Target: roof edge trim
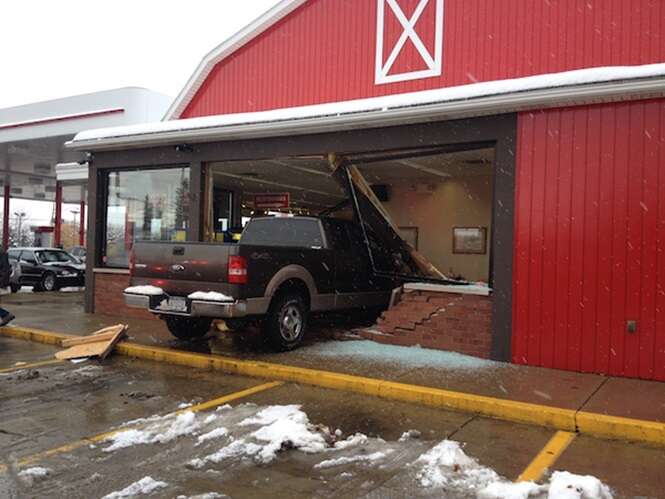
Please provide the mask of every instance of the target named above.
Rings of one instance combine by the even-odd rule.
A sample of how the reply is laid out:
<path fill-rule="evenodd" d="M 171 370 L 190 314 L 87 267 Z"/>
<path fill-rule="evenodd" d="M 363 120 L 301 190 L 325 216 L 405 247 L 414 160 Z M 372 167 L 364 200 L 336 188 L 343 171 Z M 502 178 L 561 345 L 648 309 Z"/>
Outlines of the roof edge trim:
<path fill-rule="evenodd" d="M 168 121 L 179 117 L 203 84 L 214 67 L 236 51 L 254 39 L 302 5 L 308 0 L 283 0 L 208 53 L 202 60 L 179 94 L 174 100 L 164 116 L 163 121 Z"/>
<path fill-rule="evenodd" d="M 665 97 L 665 63 L 642 66 L 597 68 L 490 82 L 411 93 L 261 112 L 204 117 L 79 132 L 66 146 L 71 149 L 88 151 L 146 147 L 184 142 L 202 142 L 275 136 L 287 134 L 304 134 L 367 127 L 379 127 L 430 121 L 440 121 L 468 117 L 516 112 L 528 110 Z"/>

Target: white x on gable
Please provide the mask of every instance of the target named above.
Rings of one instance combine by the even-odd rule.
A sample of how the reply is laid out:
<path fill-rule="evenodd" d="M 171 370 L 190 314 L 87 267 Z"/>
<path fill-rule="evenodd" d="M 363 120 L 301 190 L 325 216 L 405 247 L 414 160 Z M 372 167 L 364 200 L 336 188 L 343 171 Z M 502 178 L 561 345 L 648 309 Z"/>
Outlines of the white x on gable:
<path fill-rule="evenodd" d="M 442 71 L 443 39 L 443 24 L 444 0 L 420 0 L 413 14 L 408 19 L 399 4 L 400 0 L 377 0 L 377 31 L 375 77 L 375 83 L 380 84 L 411 80 L 441 75 Z M 410 40 L 425 64 L 427 69 L 419 70 L 410 72 L 396 73 L 391 72 L 394 65 L 405 45 Z M 418 22 L 430 2 L 436 3 L 435 28 L 434 26 L 435 40 L 434 55 L 430 52 L 423 42 L 416 28 Z M 399 23 L 403 31 L 390 52 L 388 58 L 384 59 L 385 42 L 386 4 L 392 12 Z"/>

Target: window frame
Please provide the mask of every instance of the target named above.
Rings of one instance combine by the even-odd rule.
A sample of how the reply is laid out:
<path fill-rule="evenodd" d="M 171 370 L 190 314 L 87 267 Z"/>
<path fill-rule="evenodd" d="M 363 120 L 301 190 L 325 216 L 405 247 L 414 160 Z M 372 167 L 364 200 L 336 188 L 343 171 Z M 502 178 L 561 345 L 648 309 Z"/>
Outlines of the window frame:
<path fill-rule="evenodd" d="M 191 177 L 192 167 L 191 163 L 180 163 L 172 163 L 160 165 L 150 165 L 134 167 L 122 167 L 105 169 L 100 171 L 101 181 L 102 201 L 101 205 L 102 211 L 100 218 L 102 222 L 101 238 L 97 240 L 101 242 L 96 260 L 96 264 L 99 268 L 123 270 L 129 269 L 129 265 L 124 266 L 114 265 L 109 265 L 104 261 L 107 249 L 109 194 L 109 181 L 110 175 L 115 173 L 144 172 L 148 172 L 158 170 L 166 170 L 189 169 L 189 192 L 190 198 L 192 193 L 192 179 Z"/>

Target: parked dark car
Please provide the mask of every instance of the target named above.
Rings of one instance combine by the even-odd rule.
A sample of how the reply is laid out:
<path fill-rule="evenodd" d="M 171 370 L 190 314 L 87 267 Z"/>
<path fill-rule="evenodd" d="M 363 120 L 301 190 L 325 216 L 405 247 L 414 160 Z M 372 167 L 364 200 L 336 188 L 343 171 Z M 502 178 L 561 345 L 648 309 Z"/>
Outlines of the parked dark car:
<path fill-rule="evenodd" d="M 280 218 L 265 217 L 252 219 L 245 228 L 238 244 L 136 242 L 130 267 L 132 286 L 124 292 L 127 306 L 146 309 L 162 318 L 173 335 L 184 340 L 206 335 L 214 318 L 224 318 L 232 328 L 242 320 L 254 320 L 262 324 L 265 336 L 276 350 L 289 350 L 299 345 L 306 331 L 310 312 L 323 312 L 358 309 L 377 313 L 388 306 L 395 279 L 376 276 L 373 272 L 368 250 L 364 241 L 361 227 L 355 223 L 333 218 L 300 217 Z"/>
<path fill-rule="evenodd" d="M 83 286 L 85 279 L 85 265 L 81 263 L 74 257 L 65 251 L 57 248 L 10 248 L 7 253 L 11 264 L 18 263 L 20 270 L 20 275 L 17 282 L 11 282 L 12 291 L 17 291 L 22 286 L 33 286 L 35 291 L 56 291 L 60 288 L 74 286 Z"/>

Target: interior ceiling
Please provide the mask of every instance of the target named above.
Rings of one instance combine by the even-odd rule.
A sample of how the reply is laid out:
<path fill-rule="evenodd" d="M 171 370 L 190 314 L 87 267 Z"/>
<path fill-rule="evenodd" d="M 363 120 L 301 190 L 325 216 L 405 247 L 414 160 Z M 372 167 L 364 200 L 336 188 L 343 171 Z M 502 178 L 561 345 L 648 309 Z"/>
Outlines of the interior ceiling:
<path fill-rule="evenodd" d="M 346 197 L 338 184 L 330 175 L 330 168 L 327 159 L 319 158 L 287 158 L 278 160 L 266 160 L 211 163 L 215 187 L 244 192 L 246 202 L 254 194 L 270 192 L 290 192 L 292 205 L 296 207 L 324 207 L 336 204 Z M 475 176 L 487 176 L 492 174 L 493 168 L 494 152 L 493 148 L 473 150 L 414 157 L 390 159 L 358 164 L 360 170 L 370 184 L 398 185 L 407 182 L 413 184 L 434 184 L 443 182 L 452 177 Z"/>

